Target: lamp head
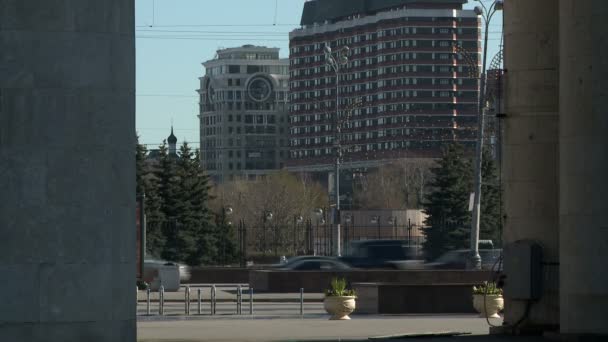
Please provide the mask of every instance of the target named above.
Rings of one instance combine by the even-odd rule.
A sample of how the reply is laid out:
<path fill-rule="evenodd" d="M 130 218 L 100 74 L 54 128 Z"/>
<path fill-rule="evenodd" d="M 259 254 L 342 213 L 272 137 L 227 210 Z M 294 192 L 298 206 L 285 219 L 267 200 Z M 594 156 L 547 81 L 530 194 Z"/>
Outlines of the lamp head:
<path fill-rule="evenodd" d="M 331 54 L 332 52 L 332 50 L 330 46 L 328 45 L 330 44 L 326 44 L 324 48 L 324 52 L 327 54 Z"/>
<path fill-rule="evenodd" d="M 477 15 L 482 15 L 483 13 L 483 11 L 481 7 L 479 6 L 475 6 L 474 11 Z"/>
<path fill-rule="evenodd" d="M 319 208 L 316 208 L 314 212 L 317 217 L 321 217 L 323 214 L 323 209 Z"/>
<path fill-rule="evenodd" d="M 495 10 L 500 11 L 502 11 L 504 8 L 504 1 L 502 0 L 498 0 L 496 1 L 494 6 Z"/>

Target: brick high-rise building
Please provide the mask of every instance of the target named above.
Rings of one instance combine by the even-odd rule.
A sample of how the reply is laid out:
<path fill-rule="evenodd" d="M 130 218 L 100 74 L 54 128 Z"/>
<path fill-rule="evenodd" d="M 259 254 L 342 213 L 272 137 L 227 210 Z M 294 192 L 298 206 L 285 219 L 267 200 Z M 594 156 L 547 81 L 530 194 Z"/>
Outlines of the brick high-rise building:
<path fill-rule="evenodd" d="M 335 158 L 336 73 L 326 62 L 324 48 L 328 43 L 333 51 L 349 46 L 349 61 L 339 72 L 341 120 L 349 119 L 342 124 L 341 144 L 344 148 L 343 168 L 374 167 L 396 158 L 417 157 L 438 157 L 443 145 L 457 141 L 474 150 L 477 124 L 478 85 L 470 64 L 480 64 L 481 45 L 480 36 L 480 21 L 473 10 L 463 10 L 466 0 L 314 0 L 305 3 L 300 28 L 290 32 L 290 136 L 291 150 L 289 170 L 302 172 L 330 171 Z M 471 59 L 454 52 L 456 44 L 469 52 Z M 356 98 L 362 99 L 361 107 L 345 111 Z"/>

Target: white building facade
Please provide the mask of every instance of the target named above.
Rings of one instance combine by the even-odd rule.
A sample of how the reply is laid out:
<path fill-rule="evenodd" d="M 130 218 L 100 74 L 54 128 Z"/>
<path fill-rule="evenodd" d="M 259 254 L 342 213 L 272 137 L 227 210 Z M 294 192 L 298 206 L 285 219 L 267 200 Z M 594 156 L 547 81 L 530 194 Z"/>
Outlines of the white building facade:
<path fill-rule="evenodd" d="M 283 167 L 288 154 L 288 103 L 289 59 L 279 59 L 279 49 L 247 45 L 241 47 L 218 50 L 216 58 L 203 63 L 206 75 L 200 78 L 200 115 L 201 164 L 216 182 L 220 182 L 241 179 L 255 180 Z"/>

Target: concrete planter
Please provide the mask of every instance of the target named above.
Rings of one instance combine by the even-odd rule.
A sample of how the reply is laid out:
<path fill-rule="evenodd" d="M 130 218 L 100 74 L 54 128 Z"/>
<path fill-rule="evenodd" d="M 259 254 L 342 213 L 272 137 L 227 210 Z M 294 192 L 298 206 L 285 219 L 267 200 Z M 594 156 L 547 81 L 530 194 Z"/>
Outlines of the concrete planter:
<path fill-rule="evenodd" d="M 497 318 L 501 318 L 498 314 L 504 307 L 504 301 L 502 295 L 487 295 L 485 299 L 485 308 L 484 305 L 484 294 L 473 294 L 473 305 L 476 310 L 480 313 L 480 317 Z"/>
<path fill-rule="evenodd" d="M 330 320 L 350 320 L 349 314 L 350 314 L 355 310 L 356 306 L 355 299 L 357 298 L 354 296 L 329 296 L 324 298 L 324 307 L 327 312 L 331 315 Z"/>

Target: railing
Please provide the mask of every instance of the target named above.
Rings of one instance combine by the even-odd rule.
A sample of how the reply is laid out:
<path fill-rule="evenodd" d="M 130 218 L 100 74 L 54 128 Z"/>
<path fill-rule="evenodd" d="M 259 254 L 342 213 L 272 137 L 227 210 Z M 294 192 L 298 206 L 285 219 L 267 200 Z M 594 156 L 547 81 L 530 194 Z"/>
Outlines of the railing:
<path fill-rule="evenodd" d="M 137 316 L 142 317 L 177 316 L 218 316 L 218 302 L 223 302 L 234 309 L 224 310 L 222 315 L 245 315 L 254 316 L 255 310 L 254 289 L 247 284 L 230 285 L 200 284 L 184 286 L 178 292 L 173 292 L 173 299 L 166 300 L 167 293 L 162 285 L 156 295 L 148 288 L 141 292 L 138 288 L 137 309 Z M 276 310 L 278 315 L 287 316 L 299 315 L 303 317 L 305 313 L 304 288 L 298 290 L 299 297 L 287 298 L 288 301 L 277 299 L 273 300 L 268 298 L 262 303 L 267 311 L 269 305 L 282 304 L 282 308 Z M 236 290 L 234 296 L 218 300 L 217 292 L 220 287 L 225 290 L 232 289 Z M 322 301 L 315 301 L 315 307 L 310 313 L 318 313 Z M 209 296 L 205 299 L 202 292 L 207 288 Z M 248 308 L 247 312 L 243 312 L 243 302 Z M 191 310 L 193 302 L 196 306 L 196 311 Z M 196 299 L 190 295 L 196 290 Z M 244 295 L 243 289 L 246 289 L 247 295 Z M 140 294 L 144 294 L 146 298 L 141 298 Z M 166 304 L 171 304 L 170 309 Z M 263 314 L 268 315 L 268 311 Z M 180 295 L 183 290 L 183 296 Z M 157 310 L 152 307 L 155 306 Z"/>

